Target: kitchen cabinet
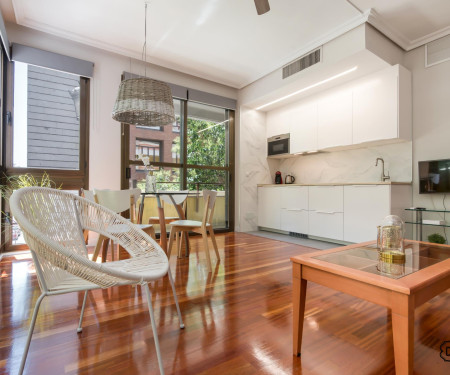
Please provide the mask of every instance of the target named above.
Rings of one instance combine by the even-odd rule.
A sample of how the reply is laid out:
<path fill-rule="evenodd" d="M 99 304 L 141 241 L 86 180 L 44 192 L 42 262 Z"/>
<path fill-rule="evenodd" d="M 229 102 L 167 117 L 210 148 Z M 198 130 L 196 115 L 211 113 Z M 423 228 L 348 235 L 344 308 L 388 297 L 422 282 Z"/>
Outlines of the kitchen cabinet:
<path fill-rule="evenodd" d="M 290 111 L 283 109 L 279 109 L 281 110 L 276 110 L 267 112 L 266 117 L 266 137 L 269 138 L 276 135 L 285 134 L 290 132 L 290 123 L 292 119 L 290 115 Z"/>
<path fill-rule="evenodd" d="M 291 187 L 282 187 L 281 198 L 281 216 L 280 229 L 287 232 L 290 232 L 306 234 L 308 233 L 308 221 L 309 223 L 308 214 L 308 186 L 293 186 Z"/>
<path fill-rule="evenodd" d="M 312 103 L 303 104 L 292 111 L 290 131 L 290 153 L 293 154 L 310 151 L 318 149 L 317 127 L 318 123 L 318 107 L 316 102 L 310 102 Z"/>
<path fill-rule="evenodd" d="M 355 86 L 353 98 L 353 143 L 357 144 L 383 140 L 411 140 L 411 73 L 397 64 L 396 66 L 375 73 L 366 78 Z"/>
<path fill-rule="evenodd" d="M 276 187 L 259 187 L 258 190 L 258 226 L 263 227 L 275 229 L 280 229 L 281 211 L 281 194 L 282 188 Z"/>
<path fill-rule="evenodd" d="M 343 186 L 309 186 L 309 230 L 308 234 L 312 236 L 327 238 L 339 240 L 343 240 L 343 215 L 344 205 Z"/>
<path fill-rule="evenodd" d="M 376 239 L 376 228 L 387 215 L 397 215 L 404 218 L 404 208 L 412 205 L 412 192 L 411 185 L 405 184 L 347 184 L 342 185 L 286 186 L 270 186 L 258 187 L 258 226 L 279 231 L 299 233 L 322 238 L 350 242 L 363 242 Z"/>
<path fill-rule="evenodd" d="M 266 116 L 267 130 L 267 137 L 287 133 L 291 133 L 290 150 L 291 154 L 317 150 L 326 150 L 352 148 L 358 145 L 376 145 L 411 140 L 412 128 L 412 103 L 411 72 L 399 65 L 395 65 L 349 83 L 338 89 L 333 89 L 296 103 L 268 112 Z"/>
<path fill-rule="evenodd" d="M 353 95 L 351 89 L 335 92 L 320 99 L 317 104 L 318 106 L 318 125 L 317 129 L 318 143 L 318 149 L 325 149 L 339 146 L 352 145 L 352 99 Z"/>
<path fill-rule="evenodd" d="M 390 214 L 390 201 L 391 185 L 350 185 L 344 187 L 344 240 L 350 242 L 364 242 L 370 240 L 376 239 L 377 227 L 381 222 L 384 217 Z"/>
<path fill-rule="evenodd" d="M 375 240 L 377 235 L 377 227 L 387 215 L 393 215 L 404 216 L 404 207 L 410 207 L 412 198 L 411 191 L 411 187 L 407 185 L 348 185 L 344 187 L 344 241 L 351 242 L 362 242 L 370 240 Z"/>

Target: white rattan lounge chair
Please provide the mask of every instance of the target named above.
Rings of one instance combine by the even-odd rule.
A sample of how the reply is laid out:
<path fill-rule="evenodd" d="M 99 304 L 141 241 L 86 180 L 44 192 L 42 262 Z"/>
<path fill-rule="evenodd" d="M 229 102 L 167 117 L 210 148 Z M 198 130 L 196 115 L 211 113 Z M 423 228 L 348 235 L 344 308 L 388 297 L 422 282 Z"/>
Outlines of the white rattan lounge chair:
<path fill-rule="evenodd" d="M 151 299 L 151 293 L 147 283 L 168 275 L 172 289 L 180 322 L 180 328 L 184 327 L 170 270 L 167 257 L 158 244 L 134 224 L 111 211 L 93 202 L 68 192 L 48 188 L 30 187 L 15 191 L 10 198 L 11 211 L 21 228 L 32 255 L 40 287 L 42 292 L 36 303 L 32 318 L 19 372 L 22 375 L 40 304 L 45 296 L 85 291 L 78 329 L 80 333 L 87 296 L 86 291 L 120 285 L 140 285 L 147 298 L 160 373 L 164 373 Z M 131 255 L 130 259 L 99 264 L 89 260 L 82 230 L 90 230 L 109 238 L 122 246 Z M 112 229 L 115 227 L 121 228 L 116 234 Z"/>

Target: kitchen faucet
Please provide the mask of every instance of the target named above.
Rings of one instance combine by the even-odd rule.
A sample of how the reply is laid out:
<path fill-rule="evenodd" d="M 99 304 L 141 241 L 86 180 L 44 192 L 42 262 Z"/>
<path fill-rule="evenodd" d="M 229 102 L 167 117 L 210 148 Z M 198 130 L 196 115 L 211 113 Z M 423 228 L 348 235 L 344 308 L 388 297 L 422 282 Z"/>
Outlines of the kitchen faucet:
<path fill-rule="evenodd" d="M 390 179 L 389 173 L 389 171 L 387 175 L 385 175 L 384 162 L 383 158 L 378 158 L 377 157 L 375 166 L 376 166 L 378 165 L 378 161 L 381 161 L 382 163 L 381 181 L 385 182 L 385 181 Z"/>

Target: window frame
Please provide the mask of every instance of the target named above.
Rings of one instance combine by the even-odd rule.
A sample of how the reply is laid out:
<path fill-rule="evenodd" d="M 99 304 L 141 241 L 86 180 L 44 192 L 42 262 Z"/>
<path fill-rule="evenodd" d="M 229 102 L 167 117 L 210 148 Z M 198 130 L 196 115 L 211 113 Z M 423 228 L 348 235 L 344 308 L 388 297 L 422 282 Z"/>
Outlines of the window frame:
<path fill-rule="evenodd" d="M 180 151 L 180 159 L 179 163 L 167 162 L 152 162 L 152 167 L 160 168 L 164 167 L 180 169 L 181 189 L 187 189 L 187 181 L 186 177 L 189 169 L 203 169 L 222 170 L 228 172 L 229 179 L 228 181 L 229 195 L 228 218 L 228 229 L 215 229 L 215 232 L 230 232 L 234 231 L 235 219 L 235 186 L 234 182 L 235 170 L 235 110 L 231 109 L 227 109 L 229 121 L 229 132 L 228 136 L 229 142 L 229 146 L 226 152 L 228 152 L 228 166 L 217 166 L 190 164 L 187 163 L 187 143 L 186 139 L 188 122 L 188 103 L 189 99 L 179 99 L 174 96 L 174 100 L 180 100 L 183 107 L 182 114 L 182 123 L 180 123 L 180 136 L 182 140 L 182 147 Z M 131 175 L 130 166 L 137 165 L 142 165 L 142 162 L 138 160 L 132 160 L 129 158 L 130 152 L 130 125 L 122 123 L 123 130 L 122 134 L 121 151 L 121 189 L 126 189 L 130 188 L 129 177 Z"/>
<path fill-rule="evenodd" d="M 18 175 L 28 173 L 36 177 L 41 177 L 46 172 L 50 175 L 51 179 L 58 185 L 62 184 L 63 190 L 79 190 L 81 187 L 87 189 L 89 185 L 89 123 L 90 86 L 90 78 L 80 76 L 80 124 L 79 163 L 78 170 L 53 169 L 41 168 L 25 168 L 13 167 L 13 134 L 14 120 L 12 115 L 14 111 L 14 62 L 8 63 L 7 84 L 7 111 L 11 113 L 11 121 L 5 128 L 4 146 L 5 150 L 5 166 L 4 171 L 7 176 Z"/>
<path fill-rule="evenodd" d="M 50 176 L 51 180 L 55 182 L 56 186 L 60 186 L 65 190 L 79 191 L 81 188 L 88 189 L 89 185 L 89 142 L 90 96 L 90 78 L 86 77 L 80 76 L 80 116 L 79 165 L 78 170 L 53 169 L 41 168 L 23 168 L 13 167 L 13 131 L 14 121 L 13 117 L 14 109 L 14 62 L 10 62 L 4 59 L 4 84 L 3 91 L 4 95 L 3 108 L 3 118 L 8 120 L 3 122 L 2 133 L 3 161 L 2 170 L 1 183 L 5 185 L 7 177 L 29 173 L 34 177 L 40 179 L 46 171 Z M 1 235 L 2 251 L 12 251 L 29 249 L 26 244 L 12 245 L 12 236 L 10 236 L 8 241 L 5 240 L 4 213 L 9 216 L 10 212 L 8 201 L 2 200 L 1 204 L 2 214 L 1 212 L 2 220 Z"/>

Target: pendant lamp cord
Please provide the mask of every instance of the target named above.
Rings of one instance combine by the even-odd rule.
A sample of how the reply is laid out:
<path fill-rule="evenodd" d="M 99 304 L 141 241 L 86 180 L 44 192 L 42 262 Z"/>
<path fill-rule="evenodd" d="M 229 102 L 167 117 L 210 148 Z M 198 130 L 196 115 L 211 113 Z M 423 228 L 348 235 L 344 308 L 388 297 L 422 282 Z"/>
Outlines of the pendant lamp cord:
<path fill-rule="evenodd" d="M 147 40 L 147 11 L 148 1 L 145 1 L 145 25 L 144 38 L 144 42 L 142 56 L 143 54 L 142 59 L 144 62 L 144 77 L 146 77 L 146 62 L 147 64 L 146 58 Z"/>

